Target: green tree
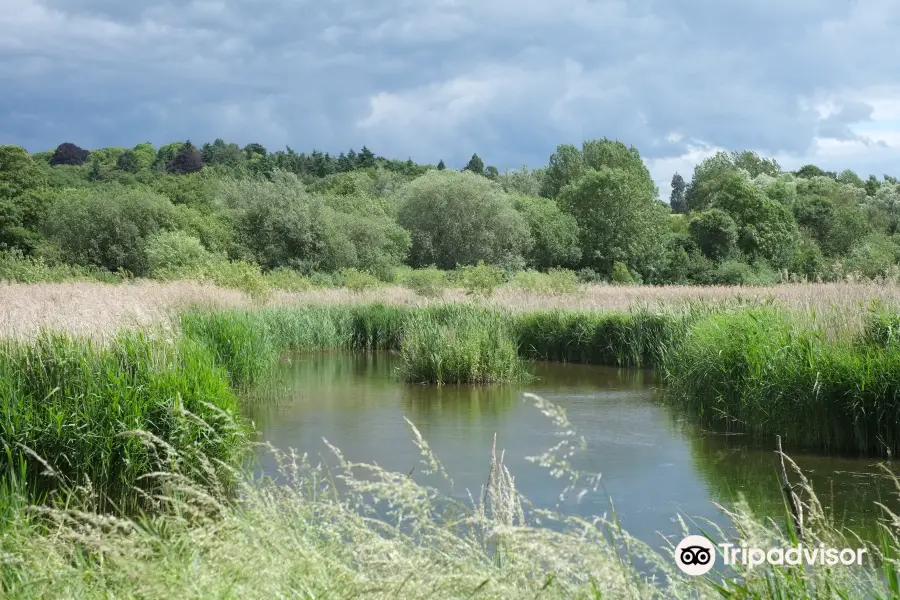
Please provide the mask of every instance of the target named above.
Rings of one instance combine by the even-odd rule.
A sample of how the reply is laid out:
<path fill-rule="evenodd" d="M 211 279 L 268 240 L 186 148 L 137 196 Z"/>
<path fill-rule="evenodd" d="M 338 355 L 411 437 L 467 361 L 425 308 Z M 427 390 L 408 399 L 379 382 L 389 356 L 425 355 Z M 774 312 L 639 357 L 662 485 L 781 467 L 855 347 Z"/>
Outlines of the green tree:
<path fill-rule="evenodd" d="M 161 172 L 167 171 L 168 167 L 183 144 L 182 142 L 176 142 L 159 147 L 151 167 L 154 171 Z"/>
<path fill-rule="evenodd" d="M 374 168 L 376 165 L 376 158 L 374 154 L 364 145 L 361 150 L 358 156 L 358 167 L 363 169 L 370 168 Z"/>
<path fill-rule="evenodd" d="M 153 235 L 172 224 L 174 208 L 167 198 L 144 188 L 107 184 L 87 189 L 63 190 L 50 209 L 46 226 L 49 238 L 56 243 L 63 255 L 76 264 L 98 266 L 113 271 L 124 269 L 138 276 L 147 275 L 149 268 L 144 252 L 146 243 Z"/>
<path fill-rule="evenodd" d="M 517 170 L 510 170 L 499 176 L 498 180 L 500 184 L 507 193 L 523 195 L 524 196 L 536 197 L 541 195 L 542 185 L 543 170 L 537 169 L 529 169 L 524 163 L 521 168 Z"/>
<path fill-rule="evenodd" d="M 157 152 L 151 143 L 146 142 L 138 144 L 132 149 L 140 165 L 140 169 L 151 169 L 157 156 Z"/>
<path fill-rule="evenodd" d="M 127 173 L 136 173 L 141 169 L 141 164 L 137 154 L 133 149 L 127 149 L 121 154 L 119 156 L 116 163 L 116 167 L 120 170 Z"/>
<path fill-rule="evenodd" d="M 467 164 L 462 170 L 471 172 L 480 175 L 484 175 L 484 165 L 482 160 L 476 153 L 472 157 Z"/>
<path fill-rule="evenodd" d="M 864 185 L 865 190 L 867 196 L 874 196 L 876 193 L 880 185 L 880 183 L 875 175 L 870 174 Z"/>
<path fill-rule="evenodd" d="M 773 177 L 780 175 L 782 171 L 780 166 L 775 159 L 761 156 L 753 151 L 746 150 L 741 152 L 732 152 L 730 156 L 732 163 L 736 169 L 742 169 L 748 172 L 751 178 L 755 178 L 763 174 Z"/>
<path fill-rule="evenodd" d="M 353 199 L 346 196 L 335 196 L 336 204 L 332 205 L 325 197 L 307 192 L 299 179 L 291 173 L 276 170 L 269 181 L 254 179 L 227 179 L 222 184 L 221 199 L 232 212 L 237 241 L 248 257 L 267 269 L 289 267 L 305 272 L 321 269 L 333 270 L 355 268 L 382 273 L 403 261 L 409 246 L 409 234 L 387 215 L 369 211 L 366 199 Z"/>
<path fill-rule="evenodd" d="M 212 144 L 208 143 L 204 144 L 201 150 L 203 163 L 210 166 L 221 166 L 232 169 L 238 169 L 245 165 L 246 159 L 244 154 L 236 143 L 227 143 L 220 138 L 215 140 Z"/>
<path fill-rule="evenodd" d="M 769 198 L 749 181 L 744 173 L 737 171 L 730 171 L 719 178 L 708 189 L 709 207 L 722 209 L 734 220 L 738 227 L 738 247 L 747 256 L 753 260 L 767 260 L 774 268 L 788 268 L 798 240 L 797 226 L 789 208 Z"/>
<path fill-rule="evenodd" d="M 103 173 L 100 160 L 96 157 L 92 157 L 89 168 L 87 174 L 88 181 L 97 182 L 103 179 Z"/>
<path fill-rule="evenodd" d="M 652 277 L 658 258 L 662 256 L 665 233 L 668 227 L 666 209 L 653 194 L 654 187 L 645 180 L 650 175 L 634 169 L 602 167 L 598 170 L 589 169 L 579 179 L 563 188 L 559 198 L 560 207 L 576 218 L 580 232 L 580 245 L 583 254 L 582 265 L 609 275 L 615 262 L 619 261 L 639 271 L 646 277 Z"/>
<path fill-rule="evenodd" d="M 861 188 L 865 188 L 865 182 L 853 171 L 848 169 L 843 171 L 837 176 L 836 181 L 843 184 L 850 185 Z"/>
<path fill-rule="evenodd" d="M 687 212 L 687 204 L 685 200 L 685 190 L 687 186 L 686 182 L 680 174 L 676 172 L 673 176 L 671 184 L 670 206 L 673 213 L 679 214 L 683 214 Z"/>
<path fill-rule="evenodd" d="M 529 226 L 533 245 L 525 257 L 527 266 L 544 271 L 553 267 L 564 267 L 573 268 L 577 266 L 581 258 L 581 250 L 579 246 L 579 231 L 577 222 L 573 216 L 562 211 L 554 199 L 518 195 L 513 197 L 513 206 L 525 219 Z"/>
<path fill-rule="evenodd" d="M 446 168 L 445 164 L 442 158 L 437 165 L 437 170 L 441 170 L 441 171 L 446 169 Z"/>
<path fill-rule="evenodd" d="M 492 180 L 497 180 L 499 176 L 499 172 L 495 166 L 487 166 L 484 170 L 484 175 Z"/>
<path fill-rule="evenodd" d="M 701 212 L 692 218 L 689 224 L 690 235 L 704 255 L 714 260 L 723 260 L 733 253 L 737 246 L 738 236 L 738 229 L 736 224 L 729 214 L 719 208 L 713 208 Z"/>
<path fill-rule="evenodd" d="M 572 145 L 560 145 L 550 159 L 549 164 L 543 174 L 543 187 L 541 195 L 547 197 L 556 197 L 565 186 L 576 181 L 588 169 L 600 170 L 606 168 L 625 170 L 632 173 L 643 194 L 647 193 L 654 197 L 658 196 L 658 191 L 637 149 L 620 142 L 603 138 L 584 142 L 580 151 Z"/>
<path fill-rule="evenodd" d="M 817 165 L 808 164 L 803 166 L 795 172 L 795 175 L 800 178 L 809 179 L 816 177 L 828 177 L 835 180 L 837 176 L 834 172 L 827 172 L 816 166 Z"/>
<path fill-rule="evenodd" d="M 406 184 L 398 191 L 395 201 L 399 208 L 399 222 L 413 236 L 409 262 L 416 267 L 434 265 L 446 269 L 452 269 L 459 265 L 474 265 L 481 261 L 497 265 L 521 265 L 531 246 L 531 240 L 528 225 L 522 215 L 514 209 L 509 199 L 495 183 L 469 172 L 441 171 L 434 170 Z"/>
<path fill-rule="evenodd" d="M 46 215 L 47 201 L 45 189 L 46 179 L 41 169 L 28 154 L 24 148 L 6 145 L 0 147 L 0 249 L 18 249 L 27 254 L 33 253 L 41 239 L 39 229 Z"/>
<path fill-rule="evenodd" d="M 243 148 L 243 152 L 247 161 L 251 161 L 255 159 L 264 158 L 268 156 L 268 151 L 262 144 L 256 143 L 249 143 Z"/>

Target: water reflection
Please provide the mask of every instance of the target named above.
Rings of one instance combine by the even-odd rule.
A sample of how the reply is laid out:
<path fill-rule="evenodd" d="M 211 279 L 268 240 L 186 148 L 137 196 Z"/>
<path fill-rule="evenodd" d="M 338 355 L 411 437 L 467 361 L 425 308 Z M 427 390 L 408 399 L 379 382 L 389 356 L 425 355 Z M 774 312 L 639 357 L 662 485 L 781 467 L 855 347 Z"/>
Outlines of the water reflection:
<path fill-rule="evenodd" d="M 624 527 L 639 538 L 658 545 L 658 532 L 678 534 L 677 516 L 725 522 L 711 502 L 732 503 L 741 492 L 761 514 L 779 518 L 784 514 L 771 450 L 751 448 L 742 437 L 712 435 L 686 424 L 661 402 L 657 389 L 661 381 L 654 373 L 587 366 L 540 363 L 532 364 L 535 380 L 524 385 L 487 387 L 405 385 L 394 376 L 398 358 L 389 354 L 334 354 L 299 355 L 282 363 L 277 384 L 256 391 L 246 411 L 259 428 L 261 437 L 278 447 L 328 457 L 323 438 L 340 448 L 348 460 L 374 462 L 393 471 L 409 472 L 421 460 L 404 416 L 420 430 L 455 481 L 451 496 L 466 500 L 469 490 L 476 495 L 487 478 L 491 445 L 495 433 L 519 488 L 537 507 L 553 507 L 564 484 L 524 458 L 540 453 L 559 442 L 548 419 L 521 397 L 528 390 L 564 407 L 574 428 L 587 439 L 587 452 L 571 459 L 575 469 L 602 473 L 603 492 L 563 503 L 564 511 L 587 517 L 611 512 L 610 497 Z M 874 531 L 875 514 L 874 501 L 892 497 L 892 486 L 877 474 L 873 461 L 797 456 L 823 500 L 845 524 Z M 264 455 L 258 468 L 272 475 L 274 467 Z M 419 483 L 439 484 L 416 471 Z"/>

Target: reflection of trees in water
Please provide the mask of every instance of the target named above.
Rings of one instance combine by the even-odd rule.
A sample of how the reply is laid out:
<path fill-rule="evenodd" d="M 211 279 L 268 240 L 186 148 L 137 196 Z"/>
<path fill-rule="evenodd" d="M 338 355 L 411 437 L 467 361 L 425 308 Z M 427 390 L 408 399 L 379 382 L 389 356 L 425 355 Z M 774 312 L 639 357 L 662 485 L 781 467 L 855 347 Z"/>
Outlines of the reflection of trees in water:
<path fill-rule="evenodd" d="M 535 377 L 533 381 L 525 386 L 525 390 L 554 389 L 571 389 L 595 392 L 605 390 L 645 390 L 649 387 L 662 385 L 662 376 L 653 370 L 642 370 L 571 363 L 533 362 L 530 366 L 530 371 Z"/>
<path fill-rule="evenodd" d="M 403 386 L 404 407 L 414 416 L 446 416 L 461 417 L 476 421 L 484 415 L 497 416 L 506 412 L 518 402 L 524 387 L 520 385 L 468 386 L 446 385 L 442 386 L 411 384 Z"/>
<path fill-rule="evenodd" d="M 726 506 L 732 505 L 742 494 L 758 517 L 770 517 L 780 522 L 787 515 L 778 478 L 774 448 L 769 449 L 750 442 L 745 436 L 735 435 L 726 436 L 702 431 L 697 425 L 685 424 L 684 429 L 696 467 L 707 483 L 710 493 L 715 500 Z M 877 460 L 871 460 L 821 456 L 788 452 L 789 456 L 797 463 L 810 483 L 825 511 L 835 524 L 846 526 L 865 539 L 876 540 L 878 532 L 876 522 L 884 515 L 875 502 L 882 502 L 896 511 L 900 503 L 893 483 L 877 465 Z M 793 484 L 800 480 L 794 473 L 788 472 Z M 801 491 L 801 498 L 806 499 L 806 494 Z"/>

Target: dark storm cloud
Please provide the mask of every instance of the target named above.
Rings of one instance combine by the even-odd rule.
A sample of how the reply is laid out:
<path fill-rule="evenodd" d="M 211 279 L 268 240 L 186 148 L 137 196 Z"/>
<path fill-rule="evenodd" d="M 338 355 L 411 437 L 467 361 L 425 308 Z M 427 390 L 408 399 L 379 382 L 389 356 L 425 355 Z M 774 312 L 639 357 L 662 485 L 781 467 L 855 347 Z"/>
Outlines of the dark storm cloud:
<path fill-rule="evenodd" d="M 463 164 L 474 151 L 499 168 L 544 163 L 557 144 L 604 136 L 626 140 L 659 164 L 697 147 L 751 148 L 783 156 L 805 155 L 816 138 L 868 143 L 872 140 L 853 131 L 856 124 L 878 125 L 866 89 L 895 90 L 900 56 L 894 49 L 899 17 L 888 0 L 623 1 L 605 0 L 513 0 L 364 1 L 208 0 L 158 2 L 98 0 L 20 0 L 0 7 L 0 137 L 40 151 L 67 139 L 87 146 L 132 145 L 146 139 L 158 144 L 187 137 L 199 142 L 217 137 L 308 150 L 314 147 L 333 152 L 366 144 L 385 155 Z"/>

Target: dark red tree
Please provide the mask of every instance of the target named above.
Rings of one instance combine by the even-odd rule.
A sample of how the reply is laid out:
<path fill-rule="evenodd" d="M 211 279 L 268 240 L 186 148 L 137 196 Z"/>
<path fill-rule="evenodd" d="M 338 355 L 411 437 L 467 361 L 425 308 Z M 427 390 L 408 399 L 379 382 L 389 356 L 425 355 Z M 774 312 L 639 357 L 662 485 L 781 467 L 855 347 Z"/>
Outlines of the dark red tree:
<path fill-rule="evenodd" d="M 176 153 L 172 160 L 168 163 L 167 171 L 172 174 L 186 174 L 201 171 L 204 167 L 203 157 L 200 151 L 188 140 Z"/>
<path fill-rule="evenodd" d="M 85 164 L 89 156 L 90 152 L 81 148 L 74 144 L 66 142 L 59 145 L 50 159 L 48 163 L 52 166 L 63 165 L 74 165 L 79 166 Z"/>

